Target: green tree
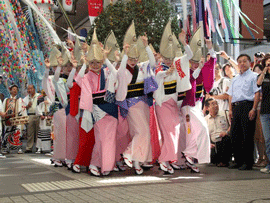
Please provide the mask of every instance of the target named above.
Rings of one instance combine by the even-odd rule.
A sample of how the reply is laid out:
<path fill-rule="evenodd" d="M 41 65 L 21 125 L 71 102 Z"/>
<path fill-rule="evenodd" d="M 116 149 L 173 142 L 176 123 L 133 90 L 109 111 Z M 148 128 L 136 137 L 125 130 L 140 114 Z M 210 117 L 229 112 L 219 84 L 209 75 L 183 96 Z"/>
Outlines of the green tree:
<path fill-rule="evenodd" d="M 88 34 L 88 40 L 90 43 L 93 31 L 96 26 L 98 39 L 103 43 L 111 29 L 114 32 L 120 47 L 122 48 L 124 36 L 133 19 L 134 20 L 136 32 L 136 36 L 143 35 L 146 31 L 150 44 L 151 42 L 157 52 L 159 51 L 159 47 L 164 28 L 170 18 L 172 21 L 172 31 L 178 36 L 181 30 L 179 27 L 179 22 L 176 15 L 175 11 L 171 5 L 166 1 L 160 2 L 156 0 L 132 0 L 127 2 L 122 0 L 119 0 L 116 4 L 112 4 L 108 5 L 104 11 L 95 19 L 95 24 L 91 28 Z"/>

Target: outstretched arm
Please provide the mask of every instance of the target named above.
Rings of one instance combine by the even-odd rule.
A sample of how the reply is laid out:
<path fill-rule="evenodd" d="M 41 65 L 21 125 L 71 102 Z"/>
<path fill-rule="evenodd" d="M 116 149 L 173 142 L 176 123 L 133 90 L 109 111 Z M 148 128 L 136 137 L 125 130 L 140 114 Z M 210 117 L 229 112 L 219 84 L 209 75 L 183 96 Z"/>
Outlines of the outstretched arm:
<path fill-rule="evenodd" d="M 179 39 L 180 41 L 183 45 L 184 46 L 187 57 L 188 60 L 192 59 L 193 55 L 193 53 L 191 49 L 190 50 L 190 46 L 186 43 L 186 33 L 183 29 L 182 31 L 179 35 Z"/>
<path fill-rule="evenodd" d="M 152 69 L 154 69 L 156 65 L 156 61 L 153 53 L 151 49 L 148 44 L 148 38 L 146 32 L 144 36 L 141 36 L 141 38 L 143 42 L 145 47 L 146 47 L 146 51 L 148 55 L 150 65 Z"/>

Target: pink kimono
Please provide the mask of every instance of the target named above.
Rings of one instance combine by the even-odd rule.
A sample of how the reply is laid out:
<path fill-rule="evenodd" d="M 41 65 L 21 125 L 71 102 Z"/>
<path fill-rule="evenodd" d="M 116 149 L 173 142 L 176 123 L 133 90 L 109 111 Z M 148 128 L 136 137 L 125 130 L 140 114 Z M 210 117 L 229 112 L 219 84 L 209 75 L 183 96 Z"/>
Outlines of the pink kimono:
<path fill-rule="evenodd" d="M 101 172 L 112 171 L 115 165 L 116 141 L 117 119 L 118 114 L 117 105 L 105 102 L 104 103 L 104 99 L 106 92 L 106 88 L 108 84 L 108 80 L 109 70 L 106 68 L 102 68 L 99 74 L 89 71 L 84 77 L 82 81 L 81 93 L 80 108 L 84 110 L 82 121 L 82 127 L 86 132 L 90 131 L 92 127 L 94 127 L 95 143 L 90 164 L 101 168 Z"/>

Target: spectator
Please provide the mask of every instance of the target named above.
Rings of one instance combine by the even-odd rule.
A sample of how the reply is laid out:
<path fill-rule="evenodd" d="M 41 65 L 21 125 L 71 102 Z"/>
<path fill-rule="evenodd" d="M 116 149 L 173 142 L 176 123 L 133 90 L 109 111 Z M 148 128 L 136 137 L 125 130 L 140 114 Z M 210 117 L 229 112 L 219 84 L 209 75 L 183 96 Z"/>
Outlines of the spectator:
<path fill-rule="evenodd" d="M 29 118 L 29 122 L 27 128 L 27 144 L 25 153 L 31 153 L 32 151 L 33 146 L 37 138 L 39 127 L 39 117 L 37 116 L 36 115 L 37 99 L 39 95 L 39 93 L 37 93 L 36 94 L 34 85 L 30 84 L 32 85 L 28 85 L 27 90 L 28 95 L 24 98 L 24 102 L 26 106 L 27 111 Z"/>
<path fill-rule="evenodd" d="M 264 68 L 258 79 L 257 84 L 258 86 L 262 86 L 262 98 L 260 115 L 263 131 L 263 133 L 265 140 L 266 153 L 269 160 L 270 158 L 270 108 L 269 110 L 270 102 L 270 55 L 265 55 L 267 56 L 263 59 L 262 64 Z M 261 168 L 261 172 L 266 173 L 270 173 L 270 164 L 268 163 L 266 167 L 262 169 Z"/>
<path fill-rule="evenodd" d="M 263 134 L 261 121 L 260 118 L 260 111 L 261 105 L 262 91 L 260 91 L 260 101 L 258 105 L 257 111 L 256 124 L 254 138 L 255 143 L 257 148 L 258 154 L 259 155 L 257 163 L 256 162 L 255 166 L 260 167 L 264 167 L 266 166 L 268 161 L 265 149 L 265 143 Z M 253 71 L 259 74 L 263 71 L 263 66 L 260 64 L 256 64 L 253 69 Z"/>
<path fill-rule="evenodd" d="M 229 123 L 229 119 L 226 114 L 225 111 L 219 111 L 219 106 L 217 101 L 213 98 L 210 98 L 205 101 L 205 105 L 209 112 L 209 113 L 210 114 L 205 117 L 208 127 L 211 141 L 211 163 L 212 161 L 216 163 L 218 167 L 223 167 L 228 166 L 231 159 L 231 140 L 229 134 L 230 128 Z"/>
<path fill-rule="evenodd" d="M 261 52 L 258 52 L 254 54 L 254 61 L 252 67 L 253 70 L 257 64 L 261 64 L 264 57 L 265 57 L 265 53 Z"/>
<path fill-rule="evenodd" d="M 229 96 L 226 93 L 229 88 L 230 82 L 229 80 L 221 76 L 221 67 L 219 63 L 216 63 L 215 68 L 215 79 L 213 87 L 210 93 L 210 94 L 212 93 L 211 97 L 213 97 L 218 103 L 219 108 L 222 110 L 229 110 L 228 104 L 228 100 Z"/>
<path fill-rule="evenodd" d="M 253 69 L 253 71 L 259 74 L 261 74 L 261 73 L 263 70 L 263 66 L 260 64 L 256 64 Z"/>
<path fill-rule="evenodd" d="M 225 51 L 220 51 L 220 56 L 225 59 L 230 63 L 231 67 L 232 67 L 237 71 L 235 72 L 239 73 L 239 68 L 237 62 L 230 57 L 229 57 Z"/>
<path fill-rule="evenodd" d="M 1 99 L 0 102 L 0 136 L 2 136 L 2 123 L 1 118 L 4 117 L 5 117 L 5 113 L 3 111 L 3 105 Z M 6 156 L 5 156 L 0 153 L 0 159 L 6 158 Z M 1 145 L 0 148 L 1 150 Z M 1 138 L 0 140 L 1 142 Z"/>
<path fill-rule="evenodd" d="M 238 64 L 240 72 L 232 81 L 232 83 L 228 91 L 229 96 L 229 115 L 232 120 L 231 125 L 232 146 L 235 162 L 228 168 L 237 168 L 240 170 L 252 170 L 252 166 L 254 162 L 253 152 L 254 150 L 254 140 L 253 140 L 255 128 L 255 120 L 259 98 L 259 93 L 260 89 L 257 85 L 257 74 L 251 71 L 250 67 L 251 63 L 251 59 L 249 55 L 245 54 L 241 54 L 237 59 Z"/>
<path fill-rule="evenodd" d="M 228 64 L 224 64 L 222 68 L 223 75 L 225 78 L 230 80 L 230 81 L 235 77 L 235 73 L 233 68 L 231 64 L 227 63 Z"/>
<path fill-rule="evenodd" d="M 40 120 L 39 123 L 39 128 L 37 140 L 37 144 L 36 145 L 37 151 L 36 153 L 50 152 L 51 150 L 51 124 L 52 116 L 49 112 L 51 103 L 48 99 L 44 90 L 40 91 L 42 92 L 41 94 L 38 98 L 36 111 L 37 117 L 38 115 Z"/>
<path fill-rule="evenodd" d="M 14 84 L 9 87 L 10 93 L 10 98 L 6 98 L 3 103 L 3 112 L 5 112 L 5 132 L 2 137 L 2 141 L 1 145 L 2 149 L 2 153 L 5 154 L 10 152 L 10 149 L 18 149 L 18 154 L 22 154 L 22 144 L 21 140 L 22 134 L 21 128 L 22 130 L 22 125 L 13 125 L 13 124 L 10 120 L 10 118 L 23 116 L 27 116 L 24 106 L 23 100 L 17 96 L 18 92 L 18 86 Z"/>

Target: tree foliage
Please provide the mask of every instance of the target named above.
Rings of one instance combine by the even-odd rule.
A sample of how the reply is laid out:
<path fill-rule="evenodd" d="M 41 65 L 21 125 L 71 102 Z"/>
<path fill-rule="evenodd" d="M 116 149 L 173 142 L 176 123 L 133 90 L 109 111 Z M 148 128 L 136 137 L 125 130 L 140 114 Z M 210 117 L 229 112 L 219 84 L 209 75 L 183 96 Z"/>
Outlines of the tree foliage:
<path fill-rule="evenodd" d="M 91 28 L 88 34 L 88 41 L 91 42 L 92 34 L 95 26 L 96 28 L 99 41 L 104 42 L 111 29 L 113 31 L 121 48 L 123 46 L 123 42 L 124 36 L 133 19 L 135 24 L 136 34 L 138 36 L 143 35 L 146 31 L 148 38 L 150 44 L 151 42 L 157 52 L 159 51 L 159 47 L 164 28 L 169 20 L 170 18 L 172 21 L 172 31 L 178 36 L 181 30 L 179 27 L 179 23 L 175 12 L 172 6 L 166 1 L 159 2 L 156 0 L 132 0 L 127 2 L 122 0 L 120 0 L 115 4 L 110 4 L 95 20 L 95 24 Z"/>

